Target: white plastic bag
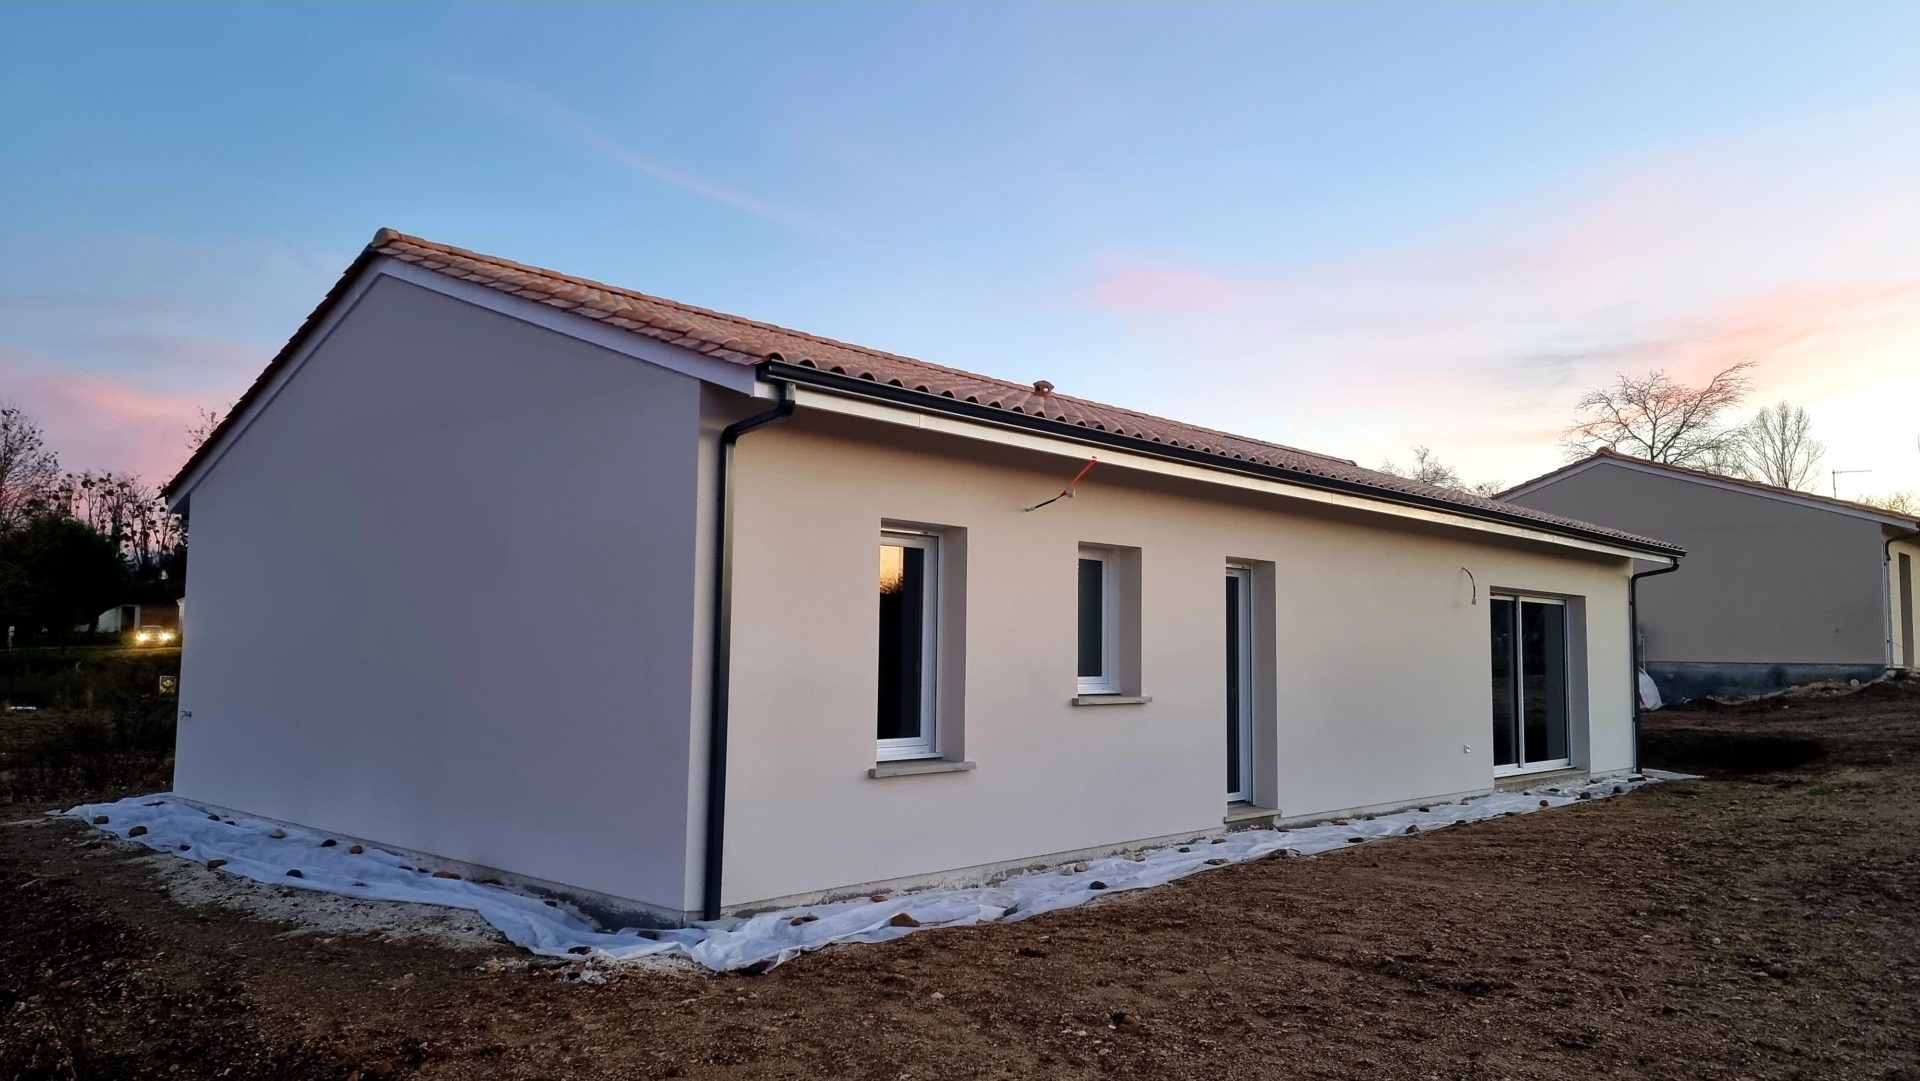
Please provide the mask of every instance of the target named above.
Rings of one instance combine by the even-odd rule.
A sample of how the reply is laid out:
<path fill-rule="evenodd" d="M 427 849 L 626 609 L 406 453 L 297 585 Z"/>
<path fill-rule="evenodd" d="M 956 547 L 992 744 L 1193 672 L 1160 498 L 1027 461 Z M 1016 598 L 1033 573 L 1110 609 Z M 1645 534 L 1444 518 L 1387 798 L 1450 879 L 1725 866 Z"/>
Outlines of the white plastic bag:
<path fill-rule="evenodd" d="M 1662 709 L 1663 701 L 1657 686 L 1645 669 L 1639 669 L 1638 674 L 1638 683 L 1640 703 L 1641 708 L 1646 711 Z"/>

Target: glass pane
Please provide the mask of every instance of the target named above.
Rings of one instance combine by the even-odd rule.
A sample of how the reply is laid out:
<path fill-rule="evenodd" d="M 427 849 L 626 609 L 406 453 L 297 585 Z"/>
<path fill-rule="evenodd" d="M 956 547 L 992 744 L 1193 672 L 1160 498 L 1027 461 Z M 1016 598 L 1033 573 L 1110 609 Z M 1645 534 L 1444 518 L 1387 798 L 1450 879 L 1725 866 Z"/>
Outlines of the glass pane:
<path fill-rule="evenodd" d="M 1492 722 L 1494 761 L 1496 767 L 1518 765 L 1517 714 L 1514 675 L 1515 627 L 1515 600 L 1504 598 L 1492 598 L 1490 602 L 1491 618 Z"/>
<path fill-rule="evenodd" d="M 1912 560 L 1910 554 L 1902 553 L 1899 557 L 1899 569 L 1902 648 L 1902 663 L 1910 669 L 1915 667 L 1915 609 L 1916 601 Z"/>
<path fill-rule="evenodd" d="M 882 543 L 880 550 L 879 591 L 879 660 L 877 737 L 884 740 L 918 738 L 924 733 L 923 704 L 924 620 L 927 591 L 924 549 Z"/>
<path fill-rule="evenodd" d="M 1525 759 L 1528 763 L 1568 758 L 1565 608 L 1561 605 L 1523 602 L 1521 606 L 1521 659 L 1524 696 Z"/>
<path fill-rule="evenodd" d="M 1242 772 L 1241 719 L 1244 706 L 1241 700 L 1242 678 L 1242 620 L 1241 615 L 1242 591 L 1240 578 L 1231 574 L 1226 577 L 1226 631 L 1227 661 L 1226 667 L 1227 715 L 1227 792 L 1238 795 L 1242 790 Z"/>
<path fill-rule="evenodd" d="M 1106 563 L 1102 560 L 1081 558 L 1078 569 L 1078 673 L 1079 677 L 1096 678 L 1104 676 L 1105 584 Z"/>

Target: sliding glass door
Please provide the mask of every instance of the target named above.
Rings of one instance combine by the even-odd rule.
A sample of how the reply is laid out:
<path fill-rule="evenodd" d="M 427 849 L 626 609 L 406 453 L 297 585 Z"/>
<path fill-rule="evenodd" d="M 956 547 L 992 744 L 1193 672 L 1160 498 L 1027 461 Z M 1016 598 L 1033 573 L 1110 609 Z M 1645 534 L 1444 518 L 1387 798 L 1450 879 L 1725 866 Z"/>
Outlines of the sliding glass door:
<path fill-rule="evenodd" d="M 1563 767 L 1570 764 L 1567 608 L 1560 600 L 1495 594 L 1490 598 L 1493 744 L 1496 773 L 1518 772 Z"/>

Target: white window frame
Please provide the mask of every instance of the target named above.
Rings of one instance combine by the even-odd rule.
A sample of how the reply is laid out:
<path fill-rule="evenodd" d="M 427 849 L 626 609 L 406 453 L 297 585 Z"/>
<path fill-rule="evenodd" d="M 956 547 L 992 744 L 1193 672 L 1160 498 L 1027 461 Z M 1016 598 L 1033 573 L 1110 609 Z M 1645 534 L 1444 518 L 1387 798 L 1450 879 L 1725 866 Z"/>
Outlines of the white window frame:
<path fill-rule="evenodd" d="M 1562 629 L 1562 670 L 1565 674 L 1565 697 L 1563 712 L 1569 757 L 1532 761 L 1524 758 L 1525 722 L 1524 694 L 1517 694 L 1515 699 L 1516 747 L 1516 763 L 1509 765 L 1495 765 L 1494 776 L 1499 778 L 1571 768 L 1574 731 L 1573 697 L 1575 688 L 1572 675 L 1574 629 L 1572 625 L 1572 609 L 1562 597 L 1505 590 L 1489 592 L 1489 599 L 1509 600 L 1515 603 L 1515 646 L 1511 662 L 1517 688 L 1523 659 L 1520 643 L 1521 604 L 1530 603 L 1556 606 L 1563 609 Z"/>
<path fill-rule="evenodd" d="M 930 533 L 883 528 L 880 539 L 881 546 L 896 546 L 919 549 L 925 552 L 925 595 L 923 605 L 921 707 L 922 733 L 912 738 L 876 739 L 876 761 L 887 761 L 935 758 L 941 757 L 939 716 L 940 654 L 939 625 L 944 580 L 941 571 L 939 536 Z"/>
<path fill-rule="evenodd" d="M 1074 579 L 1075 646 L 1074 653 L 1078 695 L 1117 695 L 1122 693 L 1119 669 L 1119 567 L 1116 553 L 1111 549 L 1083 546 L 1078 549 Z M 1077 675 L 1080 609 L 1079 604 L 1079 560 L 1095 560 L 1101 564 L 1102 621 L 1101 642 L 1102 675 L 1097 678 Z"/>

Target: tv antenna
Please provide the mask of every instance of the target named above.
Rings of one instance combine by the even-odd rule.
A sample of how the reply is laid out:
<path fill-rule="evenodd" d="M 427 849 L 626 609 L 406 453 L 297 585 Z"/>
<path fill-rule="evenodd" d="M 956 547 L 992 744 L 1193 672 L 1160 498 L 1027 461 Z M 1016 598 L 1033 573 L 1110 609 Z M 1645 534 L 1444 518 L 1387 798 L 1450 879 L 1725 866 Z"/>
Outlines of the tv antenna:
<path fill-rule="evenodd" d="M 1834 470 L 1830 471 L 1830 484 L 1833 496 L 1838 499 L 1837 482 L 1838 475 L 1850 474 L 1871 473 L 1873 469 L 1853 469 L 1849 470 Z"/>

